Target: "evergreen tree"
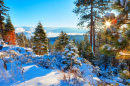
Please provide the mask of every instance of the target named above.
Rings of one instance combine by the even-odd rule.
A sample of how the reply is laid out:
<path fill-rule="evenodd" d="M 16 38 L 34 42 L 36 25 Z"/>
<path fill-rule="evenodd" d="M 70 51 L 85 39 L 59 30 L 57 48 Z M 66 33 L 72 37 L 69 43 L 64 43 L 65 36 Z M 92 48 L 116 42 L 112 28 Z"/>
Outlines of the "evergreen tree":
<path fill-rule="evenodd" d="M 47 53 L 48 53 L 48 40 L 46 34 L 46 32 L 45 32 L 43 27 L 41 23 L 39 22 L 37 27 L 35 28 L 34 37 L 34 43 L 33 50 L 35 53 L 35 54 L 39 55 L 43 55 Z"/>
<path fill-rule="evenodd" d="M 80 43 L 78 47 L 79 54 L 82 58 L 82 55 L 84 51 L 85 45 L 84 41 L 80 41 Z"/>
<path fill-rule="evenodd" d="M 16 45 L 16 41 L 15 43 L 16 39 L 15 32 L 15 29 L 12 23 L 9 15 L 8 14 L 8 18 L 6 20 L 5 29 L 4 30 L 4 34 L 3 41 L 8 42 L 8 44 L 11 44 Z"/>
<path fill-rule="evenodd" d="M 65 47 L 69 42 L 69 38 L 67 34 L 62 31 L 61 32 L 58 39 L 55 41 L 54 46 L 56 51 L 63 51 Z"/>
<path fill-rule="evenodd" d="M 0 32 L 2 39 L 4 35 L 3 31 L 4 33 L 3 29 L 4 31 L 4 22 L 2 22 L 6 19 L 3 17 L 7 15 L 6 12 L 9 11 L 9 8 L 4 5 L 4 0 L 0 0 Z"/>
<path fill-rule="evenodd" d="M 25 47 L 25 38 L 24 40 L 25 36 L 23 32 L 21 34 L 20 32 L 18 36 L 18 34 L 16 35 L 17 43 L 20 47 Z"/>
<path fill-rule="evenodd" d="M 78 54 L 78 50 L 76 46 L 74 46 L 73 41 L 69 41 L 71 42 L 67 45 L 66 45 L 65 49 L 63 53 L 63 57 L 61 58 L 63 58 L 62 63 L 67 65 L 65 66 L 68 68 L 70 68 L 74 65 L 81 65 L 81 63 L 78 59 L 77 61 L 78 56 L 79 58 Z"/>
<path fill-rule="evenodd" d="M 127 27 L 127 29 L 120 27 L 125 24 L 129 24 L 128 21 L 129 19 L 128 18 L 130 11 L 130 1 L 126 0 L 115 0 L 115 1 L 112 7 L 118 11 L 119 13 L 119 14 L 116 18 L 114 14 L 110 13 L 105 14 L 104 18 L 106 18 L 103 20 L 108 21 L 109 21 L 110 25 L 109 23 L 110 26 L 106 26 L 105 28 L 106 28 L 105 34 L 108 38 L 109 36 L 110 41 L 114 42 L 109 44 L 112 44 L 110 45 L 109 46 L 107 41 L 106 44 L 102 46 L 100 50 L 101 52 L 101 53 L 105 55 L 105 58 L 108 58 L 110 56 L 115 56 L 114 54 L 116 53 L 116 58 L 121 59 L 119 58 L 123 59 L 127 59 L 127 61 L 126 61 L 128 66 L 130 67 L 130 66 L 129 62 L 130 63 L 129 59 L 130 55 L 129 48 L 130 43 L 129 40 L 129 32 L 128 28 L 130 27 Z M 129 69 L 130 71 L 130 68 Z"/>
<path fill-rule="evenodd" d="M 91 63 L 94 58 L 91 48 L 91 47 L 88 36 L 87 34 L 84 34 L 84 49 L 82 55 L 82 57 L 90 61 Z"/>
<path fill-rule="evenodd" d="M 28 42 L 27 47 L 32 48 L 33 46 L 33 41 L 32 43 L 31 39 L 26 39 L 28 40 L 27 44 Z"/>
<path fill-rule="evenodd" d="M 88 29 L 91 25 L 90 34 L 90 43 L 92 47 L 92 33 L 93 35 L 93 50 L 95 53 L 95 27 L 98 25 L 96 25 L 99 20 L 103 14 L 109 10 L 110 8 L 108 4 L 110 1 L 111 0 L 76 0 L 75 2 L 76 8 L 75 6 L 74 13 L 77 13 L 75 14 L 80 15 L 80 19 L 79 17 L 80 20 L 78 24 L 78 27 L 79 25 L 82 29 L 82 27 L 86 27 L 85 25 L 87 24 Z"/>
<path fill-rule="evenodd" d="M 76 46 L 76 41 L 74 36 L 73 38 L 73 41 Z"/>
<path fill-rule="evenodd" d="M 6 33 L 6 32 L 15 30 L 15 29 L 12 23 L 9 15 L 8 16 L 6 20 L 5 28 L 4 32 Z"/>
<path fill-rule="evenodd" d="M 85 51 L 86 53 L 90 53 L 91 51 L 91 47 L 88 36 L 86 33 L 84 36 L 85 47 Z"/>

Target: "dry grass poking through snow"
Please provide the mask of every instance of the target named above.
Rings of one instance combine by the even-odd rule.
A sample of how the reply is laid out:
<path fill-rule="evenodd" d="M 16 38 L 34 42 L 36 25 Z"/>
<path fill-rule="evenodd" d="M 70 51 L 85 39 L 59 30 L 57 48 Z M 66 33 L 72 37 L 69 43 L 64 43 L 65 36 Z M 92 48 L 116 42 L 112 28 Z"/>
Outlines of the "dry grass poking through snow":
<path fill-rule="evenodd" d="M 64 70 L 60 71 L 61 77 L 60 75 L 60 80 L 64 81 L 66 83 L 75 85 L 82 86 L 86 81 L 84 75 L 85 71 L 81 72 L 78 68 L 71 68 L 73 69 L 69 69 L 66 73 Z"/>

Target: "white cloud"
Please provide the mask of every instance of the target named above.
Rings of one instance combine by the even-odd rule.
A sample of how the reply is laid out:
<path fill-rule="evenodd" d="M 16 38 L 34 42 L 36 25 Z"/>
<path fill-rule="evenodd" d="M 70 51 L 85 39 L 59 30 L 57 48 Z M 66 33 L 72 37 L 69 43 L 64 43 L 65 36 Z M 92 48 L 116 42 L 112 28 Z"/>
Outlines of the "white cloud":
<path fill-rule="evenodd" d="M 60 33 L 56 33 L 50 32 L 48 34 L 47 32 L 47 37 L 55 37 L 59 36 Z"/>
<path fill-rule="evenodd" d="M 32 34 L 32 32 L 30 31 L 24 31 L 28 33 L 28 34 Z"/>
<path fill-rule="evenodd" d="M 85 33 L 67 33 L 67 35 L 83 35 Z"/>
<path fill-rule="evenodd" d="M 47 37 L 58 37 L 60 33 L 56 33 L 51 32 L 47 33 Z M 67 35 L 83 35 L 85 33 L 67 33 Z"/>
<path fill-rule="evenodd" d="M 17 33 L 20 33 L 25 31 L 26 30 L 21 27 L 19 27 L 15 29 L 16 34 Z"/>
<path fill-rule="evenodd" d="M 35 28 L 30 28 L 31 32 L 34 32 L 35 30 Z"/>

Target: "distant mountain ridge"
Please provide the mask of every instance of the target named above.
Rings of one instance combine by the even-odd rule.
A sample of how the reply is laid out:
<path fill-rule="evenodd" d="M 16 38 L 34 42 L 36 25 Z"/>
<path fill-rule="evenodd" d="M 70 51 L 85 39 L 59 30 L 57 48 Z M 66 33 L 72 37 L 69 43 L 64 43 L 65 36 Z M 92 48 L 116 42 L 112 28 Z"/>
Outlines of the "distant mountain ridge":
<path fill-rule="evenodd" d="M 69 40 L 73 40 L 74 37 L 75 39 L 76 43 L 78 41 L 79 42 L 83 40 L 84 40 L 84 35 L 67 35 L 69 36 Z M 49 37 L 51 38 L 47 38 L 50 40 L 51 44 L 52 44 L 60 37 Z M 88 34 L 88 39 L 90 37 Z"/>
<path fill-rule="evenodd" d="M 77 35 L 86 34 L 84 33 L 88 32 L 88 30 L 80 29 L 73 27 L 44 27 L 44 29 L 46 32 L 48 37 L 55 37 L 59 35 L 60 32 L 61 34 L 61 30 L 62 31 L 66 33 L 68 33 L 72 35 Z M 24 34 L 28 37 L 26 38 L 31 38 L 29 37 L 33 36 L 34 30 L 35 32 L 35 27 L 32 27 L 22 26 L 20 27 L 15 27 L 16 31 L 16 33 L 24 32 Z"/>

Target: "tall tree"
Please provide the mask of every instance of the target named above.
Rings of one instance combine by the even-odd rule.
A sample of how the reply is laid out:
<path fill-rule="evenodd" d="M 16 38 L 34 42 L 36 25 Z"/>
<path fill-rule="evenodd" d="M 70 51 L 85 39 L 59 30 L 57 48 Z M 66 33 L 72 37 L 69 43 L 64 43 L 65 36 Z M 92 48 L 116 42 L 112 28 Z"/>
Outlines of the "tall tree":
<path fill-rule="evenodd" d="M 130 32 L 129 27 L 125 28 L 123 28 L 121 27 L 125 24 L 130 24 L 129 21 L 130 5 L 130 1 L 128 0 L 115 0 L 115 1 L 112 6 L 113 8 L 119 12 L 119 14 L 116 18 L 114 15 L 115 14 L 109 13 L 105 14 L 104 19 L 105 17 L 105 21 L 109 21 L 109 24 L 105 27 L 107 27 L 105 32 L 108 37 L 109 35 L 110 41 L 111 41 L 115 42 L 111 45 L 110 44 L 109 46 L 107 41 L 106 44 L 102 47 L 101 47 L 100 51 L 101 49 L 101 53 L 105 55 L 105 58 L 111 55 L 111 56 L 115 56 L 115 52 L 116 54 L 116 58 L 121 59 L 119 58 L 123 59 L 127 59 L 127 64 L 129 67 L 129 72 L 130 70 L 130 59 L 129 61 L 130 53 L 130 41 L 129 43 L 130 34 L 129 36 Z"/>
<path fill-rule="evenodd" d="M 83 26 L 87 24 L 87 26 L 88 27 L 92 26 L 91 27 L 90 32 L 90 43 L 92 47 L 92 34 L 93 36 L 93 51 L 95 51 L 95 26 L 97 25 L 94 25 L 96 21 L 98 21 L 102 14 L 103 14 L 108 10 L 110 9 L 109 5 L 107 4 L 111 1 L 109 0 L 76 0 L 75 2 L 76 8 L 75 6 L 74 13 L 77 13 L 75 14 L 80 15 L 80 20 L 78 24 L 78 26 L 85 27 L 86 27 L 86 26 Z"/>
<path fill-rule="evenodd" d="M 33 50 L 36 54 L 40 55 L 44 55 L 44 54 L 48 53 L 48 39 L 45 31 L 44 30 L 44 29 L 42 25 L 40 21 L 35 29 L 34 36 L 34 43 Z"/>
<path fill-rule="evenodd" d="M 3 32 L 4 32 L 3 41 L 8 42 L 8 44 L 11 44 L 16 45 L 16 38 L 15 33 L 15 29 L 12 23 L 9 15 L 8 14 L 8 18 L 6 20 L 5 28 Z"/>
<path fill-rule="evenodd" d="M 4 16 L 7 15 L 6 12 L 9 11 L 9 8 L 4 5 L 4 0 L 0 0 L 0 32 L 2 39 L 4 35 L 3 33 L 4 25 L 4 21 L 3 23 L 4 19 L 5 21 Z"/>
<path fill-rule="evenodd" d="M 55 41 L 54 46 L 56 51 L 63 51 L 65 47 L 69 42 L 69 38 L 67 34 L 62 31 L 61 32 L 58 39 Z"/>

